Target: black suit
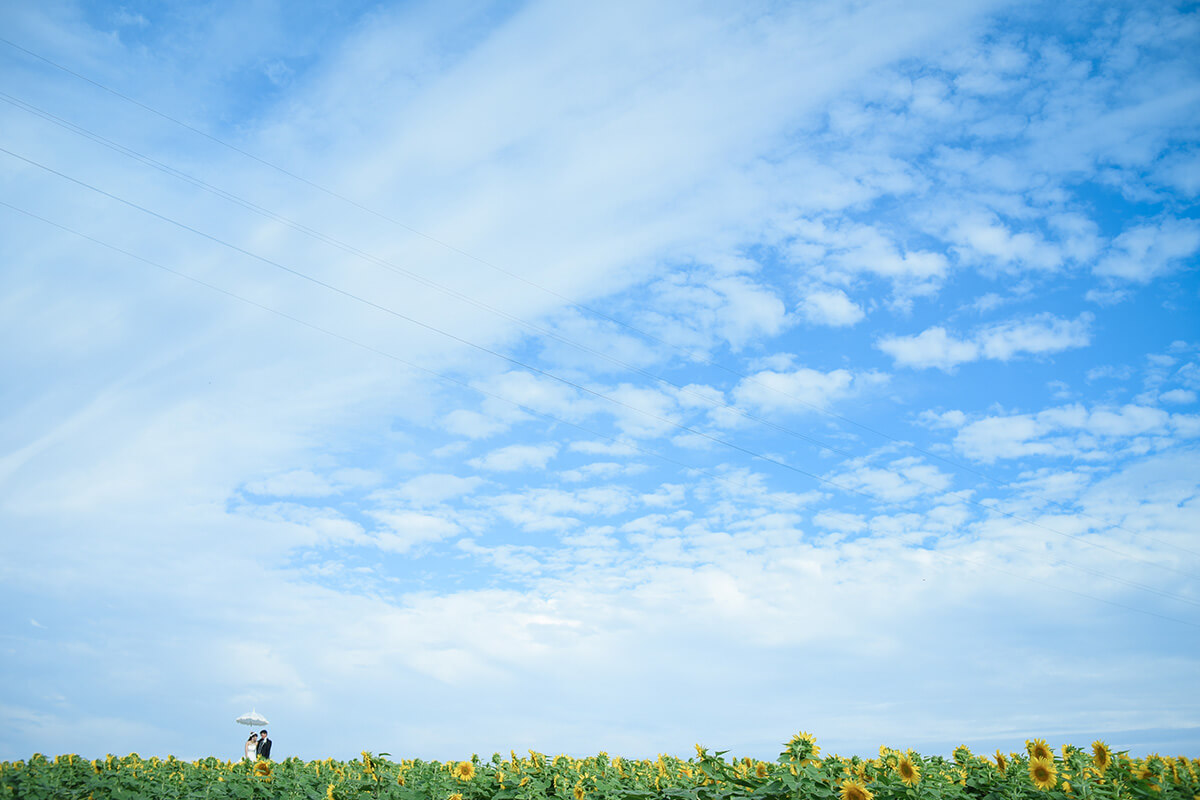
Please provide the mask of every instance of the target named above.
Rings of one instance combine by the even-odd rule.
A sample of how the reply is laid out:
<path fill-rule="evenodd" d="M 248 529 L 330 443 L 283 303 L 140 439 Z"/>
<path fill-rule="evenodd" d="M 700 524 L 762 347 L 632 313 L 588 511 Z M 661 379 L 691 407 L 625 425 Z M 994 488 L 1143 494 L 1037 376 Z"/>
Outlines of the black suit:
<path fill-rule="evenodd" d="M 258 742 L 256 748 L 256 756 L 266 759 L 270 759 L 271 741 L 269 738 L 263 737 Z"/>

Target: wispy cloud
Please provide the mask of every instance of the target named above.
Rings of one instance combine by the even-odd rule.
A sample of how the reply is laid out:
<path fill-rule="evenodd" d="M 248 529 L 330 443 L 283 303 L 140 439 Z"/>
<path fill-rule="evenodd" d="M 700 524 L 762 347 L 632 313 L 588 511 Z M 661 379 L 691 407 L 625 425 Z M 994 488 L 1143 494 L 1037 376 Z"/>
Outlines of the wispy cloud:
<path fill-rule="evenodd" d="M 800 306 L 800 310 L 805 319 L 812 324 L 838 327 L 857 324 L 865 317 L 865 313 L 861 307 L 850 300 L 843 290 L 816 290 L 806 294 Z"/>
<path fill-rule="evenodd" d="M 938 368 L 949 372 L 961 364 L 986 359 L 1005 361 L 1024 355 L 1039 355 L 1088 346 L 1091 340 L 1092 313 L 1084 312 L 1074 320 L 1063 319 L 1047 313 L 1024 319 L 1011 320 L 978 329 L 969 339 L 957 339 L 939 325 L 912 336 L 885 336 L 878 340 L 876 346 L 893 358 L 897 365 L 915 368 Z"/>
<path fill-rule="evenodd" d="M 527 445 L 519 444 L 511 445 L 494 450 L 481 457 L 469 460 L 467 464 L 480 470 L 506 472 L 517 471 L 530 468 L 541 469 L 558 453 L 558 446 L 550 443 L 539 445 Z"/>
<path fill-rule="evenodd" d="M 1156 224 L 1142 225 L 1128 229 L 1114 239 L 1109 250 L 1096 264 L 1095 270 L 1098 275 L 1140 283 L 1145 283 L 1180 266 L 1187 259 L 1200 251 L 1200 222 L 1190 219 L 1182 220 L 1168 217 Z"/>

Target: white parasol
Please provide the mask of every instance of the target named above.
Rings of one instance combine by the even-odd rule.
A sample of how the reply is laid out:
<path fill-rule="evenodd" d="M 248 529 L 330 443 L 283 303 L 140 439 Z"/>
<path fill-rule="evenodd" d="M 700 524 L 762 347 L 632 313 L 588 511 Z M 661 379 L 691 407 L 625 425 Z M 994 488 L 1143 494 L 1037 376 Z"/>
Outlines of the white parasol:
<path fill-rule="evenodd" d="M 236 723 L 252 726 L 267 726 L 268 720 L 261 715 L 255 710 L 242 715 L 236 719 Z"/>

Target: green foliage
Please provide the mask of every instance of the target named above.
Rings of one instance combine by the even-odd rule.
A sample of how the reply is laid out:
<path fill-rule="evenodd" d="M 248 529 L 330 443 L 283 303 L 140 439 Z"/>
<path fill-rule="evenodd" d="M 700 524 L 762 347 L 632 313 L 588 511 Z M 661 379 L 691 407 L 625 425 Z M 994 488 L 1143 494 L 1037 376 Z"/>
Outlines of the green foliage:
<path fill-rule="evenodd" d="M 697 756 L 686 760 L 661 754 L 656 760 L 629 760 L 601 754 L 583 759 L 534 753 L 444 763 L 390 758 L 365 752 L 354 761 L 221 761 L 211 757 L 190 762 L 127 755 L 90 761 L 70 754 L 49 759 L 37 753 L 26 761 L 0 762 L 0 800 L 170 800 L 282 798 L 309 800 L 543 800 L 782 800 L 787 797 L 808 800 L 1194 800 L 1200 793 L 1199 762 L 1185 757 L 1132 759 L 1096 743 L 1090 751 L 1065 745 L 1057 756 L 1036 739 L 1025 752 L 979 757 L 964 746 L 955 749 L 952 760 L 881 748 L 877 759 L 822 757 L 813 737 L 799 733 L 774 762 L 726 758 L 727 751 L 712 753 L 697 745 Z"/>

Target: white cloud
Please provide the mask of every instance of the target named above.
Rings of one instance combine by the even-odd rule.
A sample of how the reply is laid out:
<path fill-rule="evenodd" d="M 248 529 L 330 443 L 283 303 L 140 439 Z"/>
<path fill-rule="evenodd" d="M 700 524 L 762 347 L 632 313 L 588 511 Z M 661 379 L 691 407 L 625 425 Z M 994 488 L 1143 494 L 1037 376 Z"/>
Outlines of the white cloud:
<path fill-rule="evenodd" d="M 924 250 L 905 250 L 884 231 L 868 225 L 827 222 L 818 220 L 800 219 L 789 226 L 790 240 L 786 248 L 791 260 L 807 269 L 810 276 L 834 284 L 845 283 L 857 276 L 868 275 L 889 281 L 897 298 L 930 294 L 937 290 L 949 271 L 950 263 L 942 253 Z"/>
<path fill-rule="evenodd" d="M 483 479 L 473 476 L 465 478 L 450 474 L 430 473 L 412 478 L 393 490 L 374 493 L 373 498 L 391 501 L 399 501 L 421 507 L 440 504 L 449 500 L 472 494 L 484 483 Z"/>
<path fill-rule="evenodd" d="M 786 318 L 784 304 L 774 292 L 743 277 L 732 276 L 713 281 L 710 286 L 722 294 L 725 304 L 719 317 L 718 325 L 723 337 L 734 350 L 738 350 L 757 337 L 768 337 L 779 333 L 784 327 Z"/>
<path fill-rule="evenodd" d="M 763 370 L 745 376 L 731 392 L 735 405 L 752 409 L 756 412 L 768 414 L 782 411 L 797 412 L 827 408 L 835 402 L 867 387 L 877 386 L 887 381 L 887 376 L 877 373 L 861 373 L 856 375 L 843 368 L 825 372 L 805 367 L 783 370 Z"/>
<path fill-rule="evenodd" d="M 1166 403 L 1182 405 L 1195 403 L 1197 399 L 1197 395 L 1194 391 L 1182 389 L 1175 389 L 1163 393 L 1158 397 L 1161 401 Z"/>
<path fill-rule="evenodd" d="M 525 371 L 512 370 L 477 382 L 479 388 L 504 399 L 500 401 L 487 396 L 482 403 L 489 414 L 503 418 L 514 419 L 525 419 L 525 413 L 513 407 L 514 403 L 542 413 L 569 420 L 577 419 L 590 410 L 596 401 L 580 395 L 579 391 L 559 380 Z"/>
<path fill-rule="evenodd" d="M 487 471 L 506 472 L 544 468 L 549 461 L 557 455 L 559 447 L 551 442 L 538 445 L 515 444 L 499 448 L 477 458 L 471 459 L 468 463 L 475 468 Z"/>
<path fill-rule="evenodd" d="M 788 322 L 785 306 L 774 290 L 743 275 L 718 275 L 676 272 L 671 274 L 651 287 L 656 297 L 645 309 L 639 309 L 643 327 L 656 331 L 660 337 L 684 347 L 707 349 L 723 341 L 736 352 L 759 338 L 774 336 L 782 331 Z"/>
<path fill-rule="evenodd" d="M 594 462 L 578 468 L 562 472 L 559 477 L 565 482 L 578 483 L 590 480 L 608 480 L 620 476 L 627 476 L 640 474 L 648 469 L 646 465 L 637 463 L 627 464 L 612 462 Z"/>
<path fill-rule="evenodd" d="M 1103 307 L 1108 306 L 1113 306 L 1122 303 L 1130 297 L 1130 290 L 1108 286 L 1104 288 L 1096 287 L 1088 290 L 1084 296 L 1087 301 Z"/>
<path fill-rule="evenodd" d="M 826 511 L 821 511 L 813 516 L 813 524 L 821 528 L 841 533 L 860 533 L 868 529 L 868 522 L 860 515 Z"/>
<path fill-rule="evenodd" d="M 672 508 L 681 506 L 685 500 L 686 492 L 686 486 L 679 484 L 663 484 L 654 493 L 642 495 L 640 499 L 645 506 L 656 508 Z"/>
<path fill-rule="evenodd" d="M 1076 320 L 1065 320 L 1048 313 L 1021 320 L 1015 320 L 988 327 L 978 333 L 976 337 L 981 349 L 981 357 L 1006 361 L 1017 355 L 1051 353 L 1087 346 L 1091 340 L 1091 324 L 1094 319 L 1092 314 L 1084 312 Z"/>
<path fill-rule="evenodd" d="M 1096 275 L 1139 283 L 1146 283 L 1177 268 L 1180 262 L 1200 251 L 1200 221 L 1167 217 L 1158 223 L 1136 226 L 1120 234 L 1113 242 L 1108 252 L 1095 264 Z"/>
<path fill-rule="evenodd" d="M 934 367 L 947 371 L 951 371 L 960 364 L 970 362 L 980 358 L 980 349 L 977 343 L 958 339 L 949 334 L 943 326 L 934 326 L 916 335 L 910 336 L 886 336 L 877 341 L 876 346 L 894 359 L 897 365 L 920 369 Z"/>
<path fill-rule="evenodd" d="M 967 260 L 979 261 L 988 266 L 994 265 L 1003 268 L 1014 268 L 1044 270 L 1055 269 L 1061 265 L 1063 258 L 1058 248 L 1046 242 L 1040 234 L 1029 232 L 1013 233 L 993 215 L 977 215 L 957 220 L 950 232 L 951 239 L 959 243 L 959 254 Z"/>
<path fill-rule="evenodd" d="M 1133 374 L 1132 369 L 1126 365 L 1119 366 L 1111 365 L 1102 365 L 1089 369 L 1086 373 L 1086 379 L 1090 382 L 1105 379 L 1117 380 L 1121 381 L 1128 380 Z"/>
<path fill-rule="evenodd" d="M 985 313 L 1001 306 L 1006 302 L 1005 298 L 993 292 L 989 292 L 975 299 L 970 305 L 970 308 L 981 313 Z"/>
<path fill-rule="evenodd" d="M 291 502 L 276 502 L 268 504 L 257 504 L 247 503 L 233 507 L 231 511 L 245 517 L 278 525 L 278 530 L 286 532 L 285 538 L 291 547 L 311 547 L 361 543 L 367 541 L 362 526 L 346 517 L 334 508 L 325 508 Z"/>
<path fill-rule="evenodd" d="M 951 410 L 943 412 L 936 412 L 929 409 L 918 414 L 918 419 L 923 425 L 935 429 L 959 429 L 966 423 L 968 418 L 965 413 L 959 410 Z"/>
<path fill-rule="evenodd" d="M 1008 321 L 978 329 L 969 340 L 957 339 L 939 325 L 912 336 L 884 336 L 875 345 L 894 359 L 897 365 L 918 369 L 936 368 L 949 372 L 961 364 L 983 359 L 1007 361 L 1019 355 L 1053 353 L 1086 346 L 1091 342 L 1091 326 L 1094 316 L 1084 311 L 1076 320 L 1061 319 L 1048 312 L 1023 319 Z"/>
<path fill-rule="evenodd" d="M 485 560 L 504 573 L 523 577 L 537 575 L 545 570 L 538 548 L 507 544 L 508 545 L 482 546 L 474 539 L 461 539 L 454 545 L 460 550 Z"/>
<path fill-rule="evenodd" d="M 799 308 L 801 314 L 812 324 L 839 327 L 854 325 L 866 316 L 862 308 L 850 300 L 846 294 L 840 289 L 812 291 L 806 295 Z"/>
<path fill-rule="evenodd" d="M 657 437 L 677 430 L 677 425 L 682 424 L 682 419 L 678 412 L 678 403 L 676 397 L 659 390 L 625 383 L 605 391 L 604 395 L 612 399 L 613 403 L 604 403 L 602 407 L 614 416 L 616 424 L 624 436 L 639 438 Z"/>
<path fill-rule="evenodd" d="M 444 429 L 450 433 L 474 439 L 486 438 L 508 430 L 511 425 L 511 421 L 497 418 L 467 409 L 455 409 L 441 418 Z"/>
<path fill-rule="evenodd" d="M 292 470 L 287 472 L 247 483 L 245 487 L 247 491 L 256 494 L 286 497 L 293 496 L 321 497 L 336 494 L 338 490 L 326 479 L 318 476 L 308 470 Z"/>
<path fill-rule="evenodd" d="M 1066 259 L 1078 264 L 1094 258 L 1101 248 L 1102 243 L 1098 225 L 1083 213 L 1075 212 L 1063 212 L 1049 215 L 1048 221 L 1050 228 L 1059 235 L 1058 246 Z"/>
<path fill-rule="evenodd" d="M 1033 414 L 1015 414 L 988 416 L 973 421 L 960 428 L 954 439 L 955 448 L 971 458 L 988 463 L 1003 459 L 1025 458 L 1036 456 L 1093 460 L 1111 458 L 1121 450 L 1135 453 L 1163 449 L 1181 440 L 1196 437 L 1194 416 L 1169 413 L 1158 408 L 1129 404 L 1119 407 L 1098 407 L 1089 409 L 1079 404 L 1052 408 Z"/>
<path fill-rule="evenodd" d="M 706 409 L 727 404 L 723 392 L 715 387 L 693 383 L 682 387 L 677 394 L 677 401 L 681 407 L 689 409 Z"/>
<path fill-rule="evenodd" d="M 1175 378 L 1188 387 L 1193 389 L 1200 390 L 1200 362 L 1193 361 L 1180 367 L 1176 373 Z"/>
<path fill-rule="evenodd" d="M 449 458 L 464 453 L 470 449 L 470 444 L 465 441 L 457 440 L 436 448 L 429 453 L 436 458 Z"/>
<path fill-rule="evenodd" d="M 417 545 L 433 543 L 461 533 L 462 528 L 455 522 L 445 517 L 432 514 L 406 510 L 375 510 L 367 513 L 388 529 L 373 536 L 372 543 L 383 551 L 397 553 L 406 553 Z"/>
<path fill-rule="evenodd" d="M 630 367 L 647 368 L 661 361 L 664 356 L 649 340 L 612 321 L 599 317 L 587 315 L 582 309 L 572 306 L 560 310 L 547 325 L 538 326 L 552 333 L 541 338 L 542 357 L 553 367 L 553 371 L 573 373 L 582 372 L 597 376 L 609 373 L 622 373 Z"/>
<path fill-rule="evenodd" d="M 147 27 L 150 23 L 143 15 L 129 11 L 125 8 L 121 6 L 112 16 L 114 23 L 120 26 L 129 26 L 141 28 Z"/>
<path fill-rule="evenodd" d="M 871 497 L 887 502 L 902 502 L 924 495 L 943 492 L 951 486 L 951 477 L 916 458 L 906 458 L 892 461 L 884 467 L 875 467 L 868 464 L 860 464 L 851 469 L 830 475 L 830 479 L 840 486 L 866 493 Z"/>
<path fill-rule="evenodd" d="M 584 453 L 590 455 L 603 455 L 612 457 L 621 456 L 631 456 L 636 455 L 640 452 L 634 444 L 624 440 L 619 439 L 610 441 L 597 441 L 579 440 L 571 442 L 568 447 L 569 451 Z"/>
<path fill-rule="evenodd" d="M 1193 149 L 1191 152 L 1171 154 L 1161 160 L 1156 175 L 1159 181 L 1178 190 L 1187 196 L 1194 197 L 1200 192 L 1200 153 Z"/>
<path fill-rule="evenodd" d="M 523 408 L 567 420 L 577 419 L 588 412 L 596 401 L 580 396 L 579 392 L 563 381 L 522 370 L 512 370 L 475 380 L 472 385 L 484 393 L 480 411 L 458 408 L 444 415 L 441 420 L 443 428 L 452 433 L 474 439 L 488 438 L 507 431 L 516 423 L 528 419 L 529 415 Z"/>
<path fill-rule="evenodd" d="M 630 507 L 633 498 L 627 488 L 616 486 L 595 486 L 566 491 L 555 489 L 535 489 L 519 494 L 505 494 L 493 498 L 490 504 L 502 517 L 531 531 L 548 531 L 575 528 L 580 524 L 579 516 L 608 517 L 618 514 Z"/>

